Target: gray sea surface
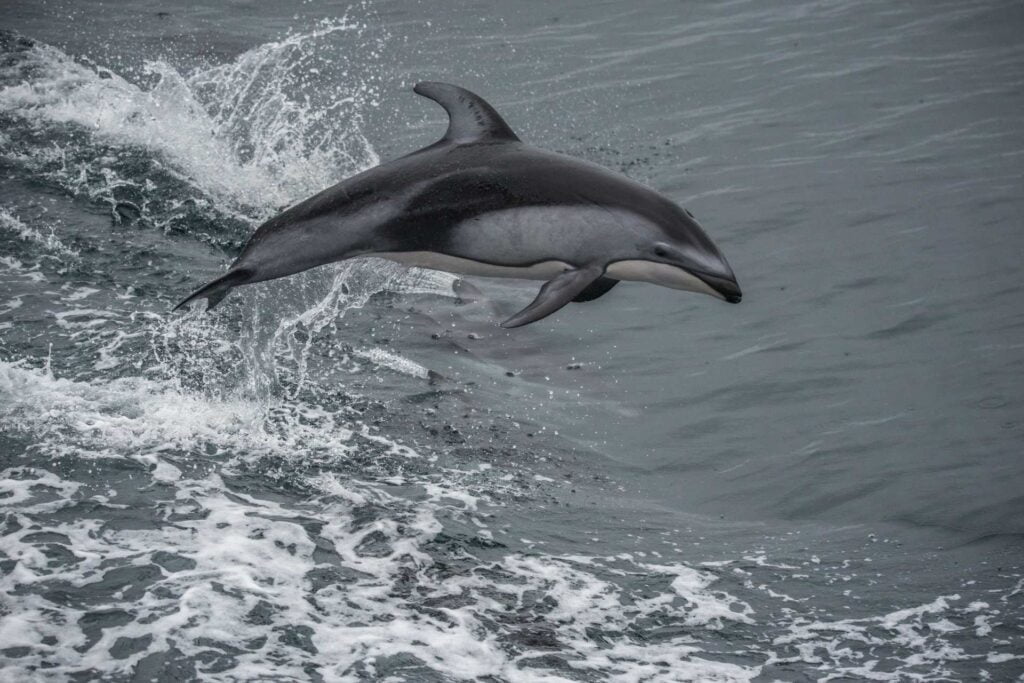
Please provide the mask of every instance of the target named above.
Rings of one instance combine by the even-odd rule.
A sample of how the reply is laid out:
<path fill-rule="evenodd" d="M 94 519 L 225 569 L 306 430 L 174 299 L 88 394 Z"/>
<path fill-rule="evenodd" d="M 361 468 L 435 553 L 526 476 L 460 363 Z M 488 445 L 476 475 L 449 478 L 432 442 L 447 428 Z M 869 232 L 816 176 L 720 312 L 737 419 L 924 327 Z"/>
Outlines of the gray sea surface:
<path fill-rule="evenodd" d="M 3 680 L 589 681 L 1024 680 L 1024 125 L 1024 5 L 1019 2 L 388 2 L 338 3 L 25 1 L 0 0 L 0 673 Z M 728 257 L 745 292 L 742 305 L 632 282 L 516 331 L 495 326 L 534 297 L 537 282 L 456 277 L 367 258 L 237 290 L 216 312 L 171 314 L 173 304 L 225 269 L 256 226 L 280 210 L 356 172 L 435 141 L 444 131 L 445 112 L 410 89 L 420 79 L 460 83 L 488 99 L 526 142 L 599 163 L 652 186 L 691 210 Z"/>

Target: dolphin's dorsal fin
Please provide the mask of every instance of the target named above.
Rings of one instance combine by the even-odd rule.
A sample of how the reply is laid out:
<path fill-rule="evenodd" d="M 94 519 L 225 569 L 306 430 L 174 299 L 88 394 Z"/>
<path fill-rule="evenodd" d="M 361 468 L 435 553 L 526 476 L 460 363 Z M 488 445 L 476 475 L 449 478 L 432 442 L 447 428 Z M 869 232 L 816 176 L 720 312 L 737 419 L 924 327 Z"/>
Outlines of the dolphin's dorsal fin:
<path fill-rule="evenodd" d="M 492 106 L 479 96 L 463 88 L 454 85 L 438 82 L 420 82 L 414 86 L 414 92 L 437 102 L 449 113 L 449 127 L 441 142 L 460 144 L 480 142 L 520 141 L 517 136 Z"/>

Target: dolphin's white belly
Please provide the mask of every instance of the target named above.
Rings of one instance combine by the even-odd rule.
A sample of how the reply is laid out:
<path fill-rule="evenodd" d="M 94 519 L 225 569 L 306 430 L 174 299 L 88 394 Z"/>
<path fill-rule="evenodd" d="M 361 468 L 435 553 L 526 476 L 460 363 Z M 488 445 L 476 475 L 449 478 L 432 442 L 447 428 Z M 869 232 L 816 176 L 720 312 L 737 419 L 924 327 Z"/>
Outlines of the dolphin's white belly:
<path fill-rule="evenodd" d="M 523 267 L 513 266 L 504 266 L 427 251 L 411 251 L 409 252 L 383 252 L 373 253 L 372 256 L 383 258 L 405 265 L 443 271 L 461 275 L 542 280 L 550 280 L 571 267 L 568 263 L 556 260 L 550 260 Z"/>
<path fill-rule="evenodd" d="M 723 300 L 723 295 L 717 292 L 704 282 L 684 269 L 665 264 L 641 260 L 623 260 L 608 264 L 606 271 L 606 276 L 620 280 L 629 281 L 646 282 L 670 288 L 707 294 Z"/>

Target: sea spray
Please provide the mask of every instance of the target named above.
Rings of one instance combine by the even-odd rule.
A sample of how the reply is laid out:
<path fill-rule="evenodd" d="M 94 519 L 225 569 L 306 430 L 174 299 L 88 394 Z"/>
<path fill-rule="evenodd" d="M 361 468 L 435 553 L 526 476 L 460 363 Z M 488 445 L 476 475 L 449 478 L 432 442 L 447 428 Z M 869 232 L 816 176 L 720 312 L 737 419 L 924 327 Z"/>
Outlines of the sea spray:
<path fill-rule="evenodd" d="M 362 110 L 377 103 L 375 79 L 350 72 L 339 75 L 325 46 L 333 40 L 359 44 L 361 25 L 344 18 L 323 21 L 313 30 L 259 46 L 239 56 L 234 62 L 183 74 L 165 60 L 145 61 L 142 70 L 147 85 L 140 86 L 110 70 L 77 61 L 53 47 L 26 41 L 0 68 L 0 109 L 12 125 L 2 152 L 11 161 L 23 163 L 69 191 L 109 205 L 114 216 L 136 213 L 153 224 L 166 225 L 184 200 L 194 202 L 207 211 L 243 220 L 258 220 L 347 176 L 378 163 L 378 157 L 362 131 Z M 166 181 L 192 187 L 191 197 L 177 199 L 177 206 L 157 200 Z M 311 79 L 320 79 L 317 98 L 307 94 Z M 107 154 L 96 155 L 97 147 L 107 147 Z"/>

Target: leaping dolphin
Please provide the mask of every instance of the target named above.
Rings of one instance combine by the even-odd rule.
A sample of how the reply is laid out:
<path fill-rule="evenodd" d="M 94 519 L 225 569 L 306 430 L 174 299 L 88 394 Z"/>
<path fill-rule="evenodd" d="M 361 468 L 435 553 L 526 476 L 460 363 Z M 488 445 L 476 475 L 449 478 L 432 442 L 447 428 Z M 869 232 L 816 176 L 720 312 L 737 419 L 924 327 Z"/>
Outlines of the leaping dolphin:
<path fill-rule="evenodd" d="M 620 280 L 643 281 L 674 288 L 705 293 L 736 304 L 742 293 L 725 258 L 690 213 L 646 186 L 586 161 L 534 148 L 522 142 L 491 105 L 467 89 L 439 82 L 420 82 L 413 91 L 440 104 L 450 116 L 446 135 L 428 147 L 355 175 L 294 206 L 259 226 L 227 273 L 198 290 L 175 308 L 205 297 L 211 309 L 234 287 L 291 275 L 321 265 L 368 254 L 410 265 L 469 275 L 547 280 L 530 305 L 501 323 L 508 329 L 543 319 L 572 301 L 588 301 L 603 295 Z"/>

